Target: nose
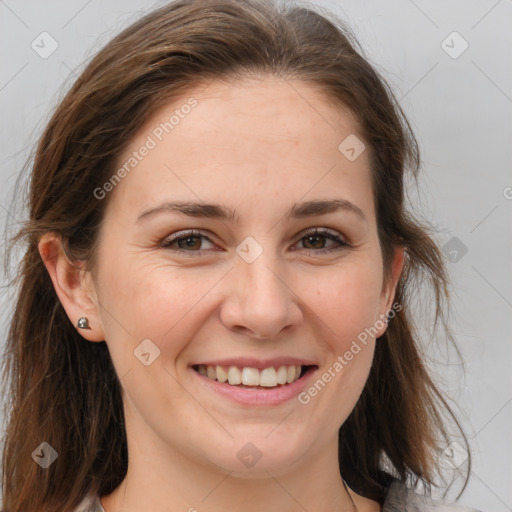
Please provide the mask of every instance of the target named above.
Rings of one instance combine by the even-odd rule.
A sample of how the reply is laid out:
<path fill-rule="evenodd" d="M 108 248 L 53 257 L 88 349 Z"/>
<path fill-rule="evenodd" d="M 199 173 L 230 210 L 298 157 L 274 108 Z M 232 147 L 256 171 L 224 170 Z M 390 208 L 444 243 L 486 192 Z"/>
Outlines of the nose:
<path fill-rule="evenodd" d="M 243 333 L 255 339 L 275 339 L 284 329 L 299 325 L 303 317 L 299 303 L 299 299 L 286 279 L 287 275 L 282 265 L 274 259 L 266 256 L 270 251 L 264 251 L 253 263 L 248 263 L 241 258 L 236 257 L 235 268 L 228 274 L 227 294 L 221 308 L 220 319 L 225 327 L 238 333 Z"/>

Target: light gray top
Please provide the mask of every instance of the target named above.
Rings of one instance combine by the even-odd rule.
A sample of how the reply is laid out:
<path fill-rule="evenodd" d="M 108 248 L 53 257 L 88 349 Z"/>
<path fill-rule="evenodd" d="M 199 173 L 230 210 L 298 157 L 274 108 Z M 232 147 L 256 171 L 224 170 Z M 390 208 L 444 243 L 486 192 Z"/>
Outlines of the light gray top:
<path fill-rule="evenodd" d="M 395 481 L 391 486 L 386 499 L 383 505 L 382 512 L 483 512 L 480 510 L 466 507 L 453 503 L 444 502 L 431 499 L 418 494 L 409 489 L 402 483 Z M 106 512 L 101 504 L 98 496 L 87 495 L 84 499 L 73 512 Z"/>

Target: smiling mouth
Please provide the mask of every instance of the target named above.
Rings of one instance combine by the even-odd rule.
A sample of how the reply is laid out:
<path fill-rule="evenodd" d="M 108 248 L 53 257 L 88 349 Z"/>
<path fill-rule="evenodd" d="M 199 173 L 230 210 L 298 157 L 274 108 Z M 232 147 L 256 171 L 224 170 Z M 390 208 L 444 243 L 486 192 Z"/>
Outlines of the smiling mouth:
<path fill-rule="evenodd" d="M 260 370 L 251 367 L 223 366 L 214 366 L 199 364 L 191 368 L 201 375 L 215 381 L 235 387 L 250 389 L 264 389 L 284 387 L 300 379 L 307 373 L 310 368 L 316 369 L 318 366 L 296 365 L 271 367 Z"/>

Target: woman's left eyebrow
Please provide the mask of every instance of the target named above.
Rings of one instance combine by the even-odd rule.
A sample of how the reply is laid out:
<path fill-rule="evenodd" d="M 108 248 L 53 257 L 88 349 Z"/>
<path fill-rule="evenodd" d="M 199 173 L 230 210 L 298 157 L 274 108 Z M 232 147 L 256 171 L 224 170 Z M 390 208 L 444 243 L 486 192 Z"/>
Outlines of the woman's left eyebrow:
<path fill-rule="evenodd" d="M 137 223 L 160 213 L 177 213 L 194 217 L 211 218 L 234 222 L 237 218 L 235 211 L 225 206 L 217 204 L 205 203 L 186 201 L 174 201 L 163 203 L 155 207 L 143 211 L 137 218 Z M 334 212 L 340 210 L 355 214 L 362 220 L 368 221 L 363 211 L 356 205 L 344 199 L 335 199 L 333 200 L 320 200 L 298 203 L 292 206 L 285 215 L 285 219 L 299 219 L 314 216 L 318 216 Z"/>

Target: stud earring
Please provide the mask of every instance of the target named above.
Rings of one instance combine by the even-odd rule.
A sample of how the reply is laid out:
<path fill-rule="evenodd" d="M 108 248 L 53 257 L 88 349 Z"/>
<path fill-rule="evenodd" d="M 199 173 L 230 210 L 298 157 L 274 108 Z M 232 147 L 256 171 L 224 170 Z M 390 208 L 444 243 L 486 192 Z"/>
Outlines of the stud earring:
<path fill-rule="evenodd" d="M 81 329 L 90 329 L 89 324 L 87 317 L 80 317 L 77 323 L 77 327 Z"/>

